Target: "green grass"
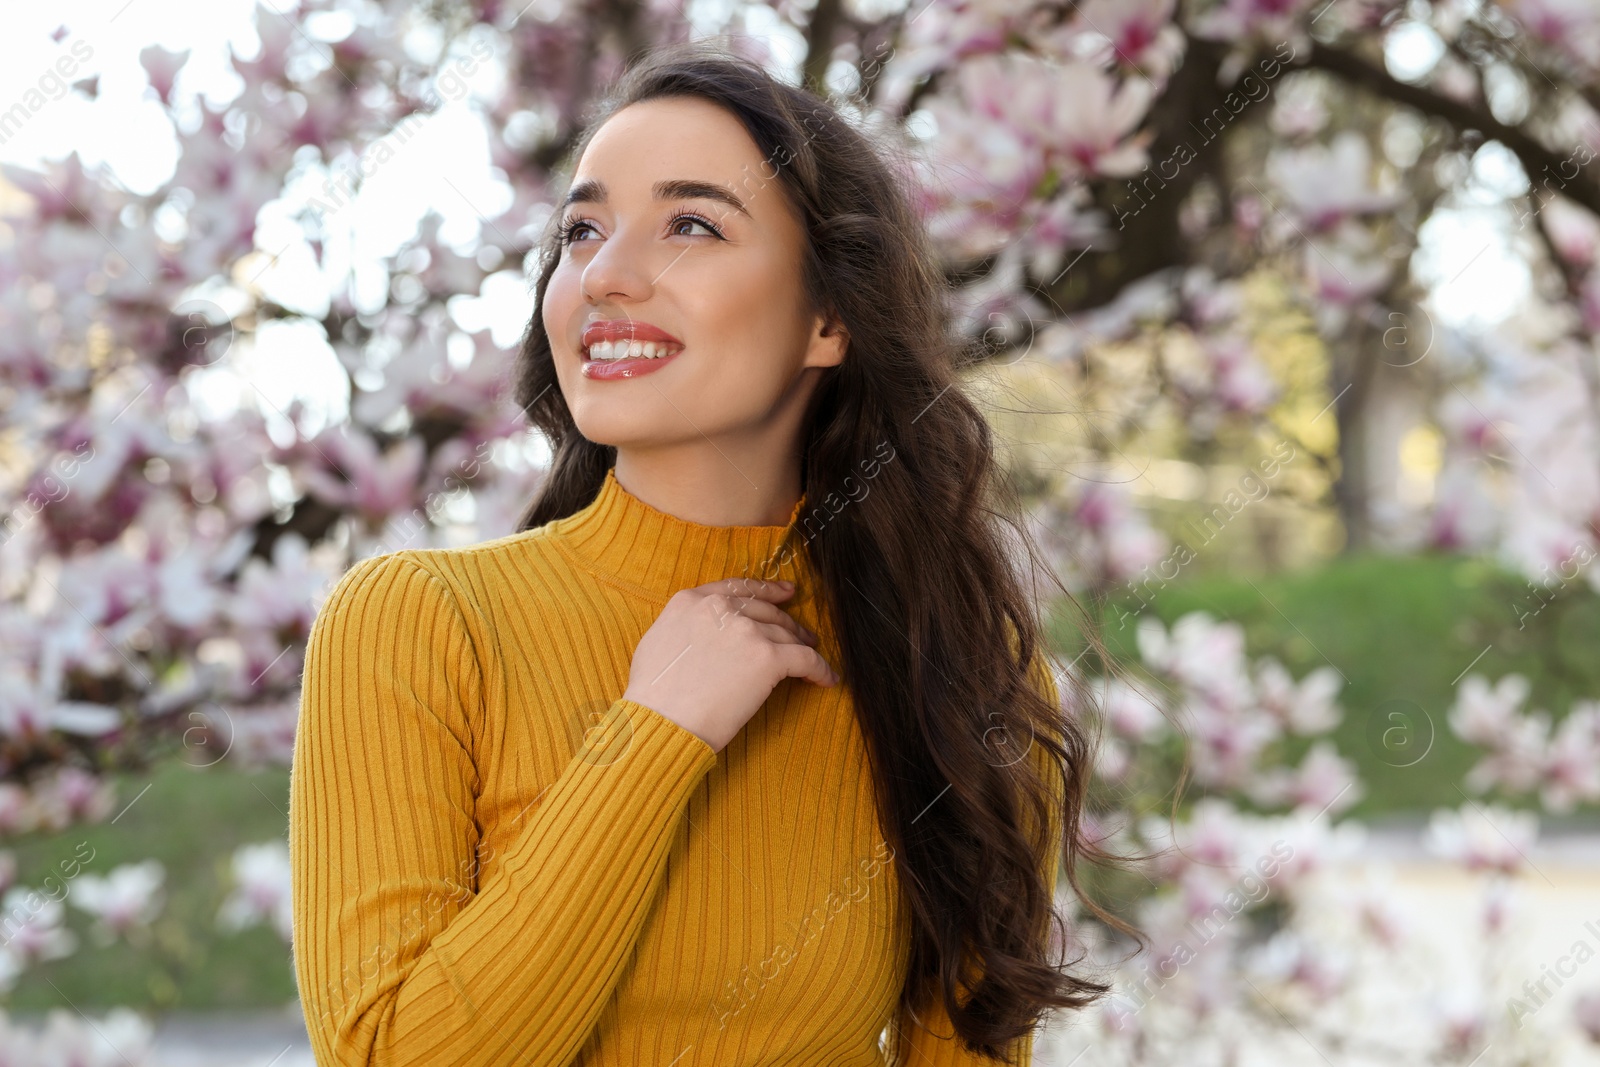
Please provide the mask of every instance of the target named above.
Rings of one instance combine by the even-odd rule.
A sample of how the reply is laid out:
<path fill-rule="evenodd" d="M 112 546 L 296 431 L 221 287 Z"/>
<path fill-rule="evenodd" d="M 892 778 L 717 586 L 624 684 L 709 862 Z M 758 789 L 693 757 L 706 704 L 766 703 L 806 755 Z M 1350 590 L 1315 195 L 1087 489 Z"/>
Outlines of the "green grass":
<path fill-rule="evenodd" d="M 146 1008 L 222 1009 L 280 1005 L 296 996 L 287 947 L 273 930 L 263 925 L 228 935 L 217 927 L 216 915 L 228 891 L 228 871 L 234 848 L 286 835 L 288 772 L 282 769 L 248 772 L 171 763 L 148 775 L 119 777 L 114 822 L 76 827 L 61 834 L 35 834 L 6 843 L 18 860 L 18 883 L 36 887 L 64 861 L 92 855 L 81 871 L 105 874 L 120 864 L 155 858 L 166 867 L 166 904 L 152 928 L 152 945 L 142 949 L 120 942 L 102 949 L 85 936 L 92 917 L 72 905 L 68 881 L 66 924 L 80 934 L 79 948 L 74 955 L 36 965 L 24 974 L 7 1000 L 10 1010 L 35 1011 L 72 1004 L 88 1012 L 122 1004 Z"/>
<path fill-rule="evenodd" d="M 1360 557 L 1340 560 L 1313 572 L 1252 579 L 1224 575 L 1194 576 L 1147 594 L 1147 610 L 1168 624 L 1189 611 L 1202 610 L 1243 624 L 1250 656 L 1276 655 L 1297 679 L 1328 662 L 1349 680 L 1338 697 L 1346 716 L 1333 736 L 1341 753 L 1357 762 L 1367 794 L 1349 814 L 1365 818 L 1462 804 L 1456 785 L 1478 757 L 1450 734 L 1446 718 L 1457 679 L 1468 666 L 1492 680 L 1516 670 L 1533 680 L 1533 703 L 1561 715 L 1575 698 L 1600 698 L 1600 598 L 1575 583 L 1518 629 L 1517 612 L 1535 606 L 1525 582 L 1482 562 L 1448 557 Z M 150 775 L 119 779 L 116 821 L 8 842 L 18 859 L 20 883 L 35 886 L 84 841 L 96 852 L 85 870 L 104 873 L 121 863 L 156 857 L 167 869 L 167 902 L 150 947 L 97 947 L 84 938 L 76 955 L 29 970 L 8 999 L 10 1009 L 29 1012 L 71 1004 L 90 1012 L 116 1005 L 194 1010 L 279 1006 L 295 997 L 288 948 L 265 926 L 228 936 L 215 925 L 233 849 L 286 833 L 287 771 L 199 770 L 173 763 Z M 1382 747 L 1386 711 L 1407 708 L 1432 727 L 1432 744 L 1415 764 Z M 1117 626 L 1115 611 L 1105 613 L 1104 636 L 1120 655 L 1134 656 L 1134 625 Z M 83 935 L 89 916 L 69 906 L 68 924 Z M 1060 633 L 1058 648 L 1076 647 L 1069 633 Z"/>

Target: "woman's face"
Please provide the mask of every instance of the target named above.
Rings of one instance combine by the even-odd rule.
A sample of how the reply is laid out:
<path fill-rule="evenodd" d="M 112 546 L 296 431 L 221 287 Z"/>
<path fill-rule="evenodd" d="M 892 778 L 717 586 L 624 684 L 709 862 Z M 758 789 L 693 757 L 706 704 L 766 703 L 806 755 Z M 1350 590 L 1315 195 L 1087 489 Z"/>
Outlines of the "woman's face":
<path fill-rule="evenodd" d="M 769 164 L 736 118 L 703 98 L 652 99 L 620 109 L 595 133 L 580 159 L 560 222 L 567 237 L 540 311 L 552 348 L 558 382 L 579 430 L 590 441 L 625 448 L 657 448 L 683 444 L 786 447 L 793 442 L 772 440 L 774 433 L 797 437 L 805 405 L 822 369 L 842 360 L 846 338 L 805 307 L 801 265 L 806 236 Z M 622 363 L 588 358 L 585 346 L 598 329 L 649 334 L 652 328 L 667 337 L 664 359 L 630 359 Z"/>

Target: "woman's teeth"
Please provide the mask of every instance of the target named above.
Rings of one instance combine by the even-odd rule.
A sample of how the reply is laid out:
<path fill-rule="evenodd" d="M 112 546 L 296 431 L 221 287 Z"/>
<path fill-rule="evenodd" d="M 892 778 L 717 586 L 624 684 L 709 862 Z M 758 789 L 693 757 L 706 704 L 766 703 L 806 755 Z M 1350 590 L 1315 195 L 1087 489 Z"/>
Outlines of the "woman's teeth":
<path fill-rule="evenodd" d="M 634 340 L 636 341 L 601 341 L 590 346 L 588 350 L 588 358 L 592 360 L 616 360 L 626 358 L 659 358 L 676 352 L 675 346 Z"/>

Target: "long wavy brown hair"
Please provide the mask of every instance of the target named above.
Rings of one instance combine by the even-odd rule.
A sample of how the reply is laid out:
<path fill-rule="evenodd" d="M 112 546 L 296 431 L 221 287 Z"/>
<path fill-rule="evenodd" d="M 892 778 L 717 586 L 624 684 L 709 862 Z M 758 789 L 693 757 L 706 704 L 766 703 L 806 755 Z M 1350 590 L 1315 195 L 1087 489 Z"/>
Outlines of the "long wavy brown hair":
<path fill-rule="evenodd" d="M 1070 943 L 1044 878 L 1050 825 L 1061 830 L 1062 870 L 1081 901 L 1109 926 L 1139 936 L 1080 890 L 1079 861 L 1116 863 L 1081 826 L 1093 748 L 1086 717 L 1070 715 L 1050 696 L 1051 674 L 1020 563 L 1041 567 L 1081 615 L 1081 629 L 1103 661 L 1109 661 L 1092 621 L 1056 578 L 1028 533 L 1015 492 L 996 461 L 991 428 L 957 377 L 976 355 L 952 331 L 946 280 L 918 216 L 904 148 L 862 133 L 823 96 L 776 80 L 758 65 L 703 43 L 657 49 L 628 69 L 593 111 L 567 159 L 572 168 L 604 119 L 631 103 L 687 95 L 717 103 L 740 120 L 805 222 L 804 283 L 812 309 L 829 311 L 851 338 L 842 364 L 824 369 L 803 427 L 801 483 L 813 512 L 796 522 L 821 603 L 839 644 L 841 673 L 867 744 L 881 828 L 891 848 L 914 928 L 903 1004 L 915 1012 L 937 994 L 967 1049 L 1002 1061 L 1049 1009 L 1086 1007 L 1110 988 L 1055 961 L 1050 946 Z M 572 514 L 594 500 L 616 451 L 580 435 L 557 383 L 551 345 L 539 312 L 561 249 L 554 219 L 542 242 L 534 313 L 520 347 L 514 385 L 516 401 L 552 445 L 553 463 L 518 526 L 524 531 Z M 840 506 L 865 459 L 882 461 L 867 494 Z M 1094 700 L 1080 674 L 1065 672 L 1075 707 Z M 1007 546 L 1002 526 L 1010 527 L 1023 551 Z"/>

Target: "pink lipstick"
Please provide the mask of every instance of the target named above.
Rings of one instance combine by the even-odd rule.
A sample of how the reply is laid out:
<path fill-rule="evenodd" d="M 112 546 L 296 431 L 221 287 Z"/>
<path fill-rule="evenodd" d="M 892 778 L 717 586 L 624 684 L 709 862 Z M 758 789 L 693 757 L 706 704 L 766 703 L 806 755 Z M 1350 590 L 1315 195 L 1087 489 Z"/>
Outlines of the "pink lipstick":
<path fill-rule="evenodd" d="M 632 319 L 595 320 L 584 329 L 581 339 L 581 372 L 585 377 L 596 380 L 612 380 L 636 377 L 658 370 L 677 356 L 685 346 L 673 336 L 646 322 Z"/>

